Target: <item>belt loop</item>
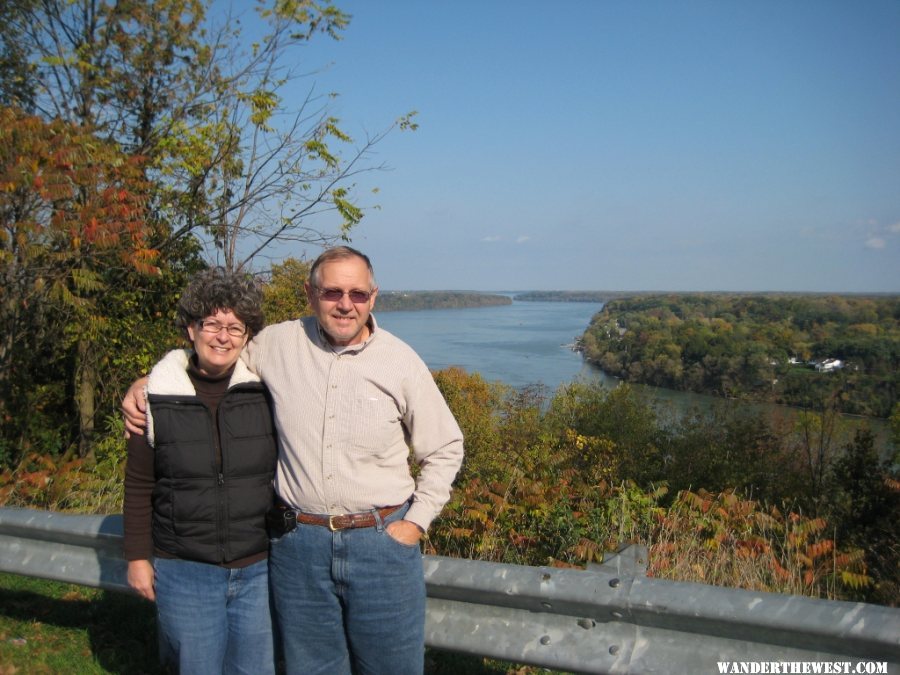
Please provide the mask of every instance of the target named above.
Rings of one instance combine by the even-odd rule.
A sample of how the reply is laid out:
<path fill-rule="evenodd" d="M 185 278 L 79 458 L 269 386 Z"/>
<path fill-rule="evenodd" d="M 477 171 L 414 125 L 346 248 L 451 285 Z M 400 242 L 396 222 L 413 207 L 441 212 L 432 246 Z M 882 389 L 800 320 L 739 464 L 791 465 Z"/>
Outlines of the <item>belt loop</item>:
<path fill-rule="evenodd" d="M 381 533 L 384 529 L 384 523 L 378 508 L 374 508 L 370 511 L 373 515 L 375 520 L 375 527 L 377 532 Z"/>

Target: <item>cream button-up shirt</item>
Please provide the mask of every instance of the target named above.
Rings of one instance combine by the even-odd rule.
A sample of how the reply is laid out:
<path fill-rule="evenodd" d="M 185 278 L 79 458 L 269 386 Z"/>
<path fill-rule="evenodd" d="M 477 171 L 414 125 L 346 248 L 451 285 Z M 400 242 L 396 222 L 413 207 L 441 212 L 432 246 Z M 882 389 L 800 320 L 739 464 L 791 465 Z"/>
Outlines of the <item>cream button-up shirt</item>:
<path fill-rule="evenodd" d="M 451 484 L 463 460 L 463 435 L 425 364 L 409 346 L 377 325 L 372 315 L 369 338 L 361 344 L 335 349 L 329 344 L 314 317 L 272 325 L 260 332 L 245 348 L 243 358 L 252 371 L 259 375 L 272 393 L 280 447 L 275 487 L 278 494 L 286 503 L 308 513 L 338 515 L 398 504 L 413 496 L 413 502 L 405 518 L 426 529 L 449 499 Z M 420 467 L 414 481 L 410 469 L 410 459 Z"/>

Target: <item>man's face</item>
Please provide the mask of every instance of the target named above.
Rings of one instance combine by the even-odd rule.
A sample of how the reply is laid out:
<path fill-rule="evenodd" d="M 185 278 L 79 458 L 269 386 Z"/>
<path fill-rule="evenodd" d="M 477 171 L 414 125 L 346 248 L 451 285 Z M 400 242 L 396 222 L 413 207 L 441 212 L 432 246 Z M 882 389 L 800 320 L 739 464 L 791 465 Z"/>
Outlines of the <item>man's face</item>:
<path fill-rule="evenodd" d="M 373 288 L 368 268 L 364 260 L 355 257 L 324 262 L 317 270 L 318 286 L 313 286 L 307 281 L 306 290 L 309 301 L 330 343 L 336 346 L 347 346 L 362 343 L 369 335 L 366 325 L 377 295 L 377 288 Z M 349 294 L 352 290 L 371 294 L 365 302 L 353 302 Z M 341 291 L 340 299 L 330 300 L 322 297 L 322 292 L 329 292 Z"/>

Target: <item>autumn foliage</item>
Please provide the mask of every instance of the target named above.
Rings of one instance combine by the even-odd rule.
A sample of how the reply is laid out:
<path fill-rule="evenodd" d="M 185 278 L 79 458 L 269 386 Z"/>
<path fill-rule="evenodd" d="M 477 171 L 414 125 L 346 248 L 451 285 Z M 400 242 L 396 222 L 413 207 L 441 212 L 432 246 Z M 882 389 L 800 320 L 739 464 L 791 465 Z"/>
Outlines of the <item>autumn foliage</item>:
<path fill-rule="evenodd" d="M 757 471 L 758 452 L 735 453 L 728 479 L 746 478 L 738 486 L 698 485 L 671 490 L 673 484 L 690 485 L 692 476 L 667 474 L 667 467 L 690 468 L 689 453 L 713 453 L 718 443 L 733 444 L 754 420 L 718 417 L 716 422 L 734 431 L 702 438 L 696 427 L 686 429 L 659 423 L 652 408 L 627 386 L 610 391 L 577 383 L 561 388 L 548 402 L 536 391 L 499 390 L 476 375 L 452 368 L 435 377 L 469 439 L 466 460 L 452 498 L 430 534 L 428 553 L 528 565 L 581 566 L 602 561 L 605 554 L 627 543 L 645 544 L 650 550 L 648 574 L 657 577 L 835 599 L 863 599 L 891 604 L 896 602 L 896 523 L 900 510 L 900 491 L 888 468 L 866 451 L 870 437 L 858 436 L 843 449 L 845 458 L 861 456 L 872 480 L 854 489 L 846 466 L 840 462 L 825 467 L 827 498 L 815 514 L 801 487 L 808 475 L 790 458 L 795 442 L 789 434 L 779 437 L 771 430 L 745 435 L 755 444 L 762 437 L 783 445 L 766 451 L 769 473 Z M 871 518 L 850 522 L 863 505 L 861 494 L 869 495 Z M 757 492 L 768 496 L 765 501 L 748 496 Z M 856 503 L 856 510 L 840 510 L 847 503 Z"/>
<path fill-rule="evenodd" d="M 827 487 L 832 503 L 817 516 L 808 512 L 799 494 L 785 494 L 776 500 L 751 499 L 749 489 L 670 488 L 663 460 L 658 477 L 651 474 L 655 453 L 690 451 L 688 442 L 674 443 L 673 431 L 658 425 L 652 410 L 626 386 L 610 391 L 575 384 L 564 387 L 547 402 L 538 389 L 513 390 L 453 367 L 434 375 L 467 437 L 467 455 L 449 504 L 430 530 L 426 553 L 517 564 L 577 567 L 602 561 L 606 553 L 630 542 L 649 547 L 649 576 L 835 599 L 860 599 L 891 604 L 896 602 L 897 523 L 900 510 L 900 481 L 872 460 L 870 444 L 859 436 L 829 473 Z M 121 476 L 125 453 L 120 421 L 90 461 L 30 454 L 0 474 L 0 504 L 95 512 L 115 512 L 121 508 Z M 642 449 L 647 471 L 637 471 L 633 460 L 622 456 Z M 852 482 L 858 473 L 866 478 L 857 487 Z M 789 463 L 775 470 L 794 471 Z"/>
<path fill-rule="evenodd" d="M 80 454 L 88 452 L 97 409 L 95 394 L 99 386 L 102 343 L 115 307 L 104 307 L 111 290 L 119 291 L 129 275 L 156 275 L 158 253 L 149 243 L 152 225 L 148 219 L 148 189 L 141 157 L 123 155 L 116 147 L 97 138 L 90 130 L 59 120 L 49 122 L 8 107 L 0 108 L 0 324 L 0 415 L 3 423 L 6 448 L 0 446 L 0 459 L 13 459 L 28 452 L 25 411 L 40 410 L 50 398 L 58 400 L 63 386 L 74 386 L 74 394 Z M 60 369 L 47 382 L 48 389 L 41 393 L 42 371 Z"/>
<path fill-rule="evenodd" d="M 158 253 L 147 245 L 146 217 L 147 185 L 143 177 L 141 157 L 121 155 L 115 147 L 96 138 L 89 131 L 58 120 L 49 123 L 11 108 L 0 108 L 0 210 L 3 216 L 3 262 L 8 265 L 15 260 L 27 264 L 29 255 L 41 255 L 48 264 L 43 273 L 55 273 L 63 279 L 75 264 L 124 265 L 151 273 Z M 6 268 L 9 275 L 16 268 Z"/>

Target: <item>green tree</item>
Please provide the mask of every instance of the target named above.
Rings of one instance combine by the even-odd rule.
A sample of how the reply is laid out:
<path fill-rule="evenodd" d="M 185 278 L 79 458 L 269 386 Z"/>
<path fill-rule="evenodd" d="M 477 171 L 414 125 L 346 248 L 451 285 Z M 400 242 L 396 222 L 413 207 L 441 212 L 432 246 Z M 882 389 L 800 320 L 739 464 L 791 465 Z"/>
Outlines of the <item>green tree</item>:
<path fill-rule="evenodd" d="M 14 31 L 0 30 L 0 105 L 15 107 L 29 111 L 34 110 L 35 96 L 33 66 L 29 63 L 26 42 L 21 34 Z M 6 0 L 1 4 L 4 23 L 16 23 L 38 0 Z"/>
<path fill-rule="evenodd" d="M 281 263 L 272 265 L 269 279 L 263 290 L 263 307 L 267 323 L 271 324 L 292 320 L 311 314 L 305 290 L 305 283 L 308 278 L 311 263 L 306 261 L 299 261 L 293 258 L 287 258 Z"/>
<path fill-rule="evenodd" d="M 900 453 L 900 402 L 895 404 L 889 419 L 889 423 L 895 452 Z M 900 459 L 895 455 L 894 460 L 896 464 Z"/>
<path fill-rule="evenodd" d="M 835 460 L 838 448 L 838 439 L 843 431 L 841 421 L 834 404 L 817 411 L 802 411 L 798 416 L 796 426 L 796 453 L 802 466 L 803 482 L 800 497 L 816 516 L 821 513 L 824 504 L 829 498 L 826 488 L 826 482 Z"/>
<path fill-rule="evenodd" d="M 841 456 L 835 461 L 828 474 L 829 497 L 827 507 L 829 519 L 835 526 L 837 539 L 845 546 L 852 546 L 865 550 L 868 564 L 878 582 L 862 599 L 887 604 L 895 604 L 900 590 L 900 503 L 900 477 L 888 462 L 879 461 L 872 434 L 861 430 L 843 449 Z"/>
<path fill-rule="evenodd" d="M 673 495 L 681 490 L 702 488 L 711 492 L 719 492 L 735 489 L 760 501 L 776 504 L 786 497 L 793 498 L 797 490 L 796 464 L 784 451 L 784 438 L 769 421 L 764 414 L 751 412 L 744 406 L 729 400 L 704 411 L 694 409 L 691 414 L 681 416 L 669 428 L 664 465 L 664 472 Z"/>
<path fill-rule="evenodd" d="M 625 480 L 632 480 L 641 485 L 646 485 L 663 478 L 661 443 L 663 439 L 654 410 L 635 388 L 625 385 L 608 390 L 596 383 L 588 384 L 575 382 L 561 388 L 552 399 L 547 415 L 549 427 L 557 438 L 566 439 L 573 433 L 591 441 L 580 449 L 588 448 L 594 452 L 575 456 L 572 461 L 577 470 L 584 470 L 599 462 L 609 462 L 612 455 L 615 472 L 609 478 L 613 485 Z M 603 474 L 603 466 L 590 469 L 596 475 Z"/>
<path fill-rule="evenodd" d="M 463 432 L 465 443 L 465 455 L 463 467 L 458 480 L 463 484 L 476 477 L 488 482 L 509 479 L 508 459 L 501 451 L 499 408 L 502 400 L 509 392 L 503 385 L 486 382 L 478 372 L 470 374 L 459 368 L 454 367 L 434 372 L 435 381 Z"/>

